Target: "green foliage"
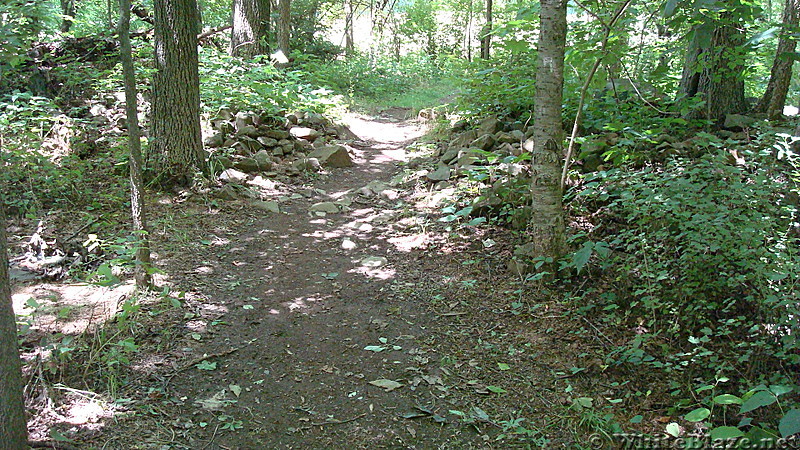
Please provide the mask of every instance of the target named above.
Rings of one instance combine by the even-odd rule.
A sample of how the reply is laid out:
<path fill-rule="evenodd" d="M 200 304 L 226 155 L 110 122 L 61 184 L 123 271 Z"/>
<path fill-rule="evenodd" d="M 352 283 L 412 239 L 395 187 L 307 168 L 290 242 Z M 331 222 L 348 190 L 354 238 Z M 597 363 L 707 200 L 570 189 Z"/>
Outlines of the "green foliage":
<path fill-rule="evenodd" d="M 25 61 L 27 49 L 31 42 L 36 39 L 38 33 L 44 26 L 44 21 L 46 14 L 41 1 L 35 0 L 8 0 L 0 3 L 0 81 L 4 76 L 6 71 L 9 67 L 13 68 Z"/>
<path fill-rule="evenodd" d="M 223 108 L 247 109 L 276 115 L 285 110 L 296 109 L 326 113 L 342 105 L 341 99 L 328 89 L 320 88 L 320 83 L 312 83 L 312 78 L 303 70 L 281 71 L 266 63 L 256 61 L 252 63 L 229 57 L 211 49 L 204 49 L 201 53 L 200 75 L 202 88 L 201 92 L 204 108 L 211 113 Z"/>
<path fill-rule="evenodd" d="M 536 60 L 536 52 L 523 52 L 507 60 L 489 65 L 482 61 L 474 63 L 469 74 L 462 79 L 463 84 L 459 98 L 459 105 L 466 117 L 477 117 L 493 114 L 518 117 L 530 115 L 533 107 L 533 100 L 535 96 Z"/>
<path fill-rule="evenodd" d="M 660 166 L 613 170 L 590 176 L 578 196 L 578 202 L 600 212 L 590 239 L 561 265 L 578 269 L 589 267 L 609 280 L 610 287 L 602 292 L 590 292 L 583 296 L 581 310 L 600 315 L 607 324 L 638 329 L 637 334 L 608 355 L 609 364 L 624 366 L 644 366 L 680 377 L 712 377 L 719 372 L 750 374 L 737 383 L 749 387 L 763 380 L 779 380 L 800 363 L 800 346 L 793 325 L 800 311 L 796 281 L 800 275 L 800 256 L 797 252 L 797 156 L 792 152 L 788 139 L 778 139 L 778 144 L 757 154 L 746 154 L 747 166 L 733 165 L 725 151 L 711 149 L 701 157 L 693 159 L 678 158 Z M 765 406 L 757 402 L 765 394 L 758 394 L 741 413 Z M 694 410 L 688 419 L 704 420 L 705 410 Z"/>

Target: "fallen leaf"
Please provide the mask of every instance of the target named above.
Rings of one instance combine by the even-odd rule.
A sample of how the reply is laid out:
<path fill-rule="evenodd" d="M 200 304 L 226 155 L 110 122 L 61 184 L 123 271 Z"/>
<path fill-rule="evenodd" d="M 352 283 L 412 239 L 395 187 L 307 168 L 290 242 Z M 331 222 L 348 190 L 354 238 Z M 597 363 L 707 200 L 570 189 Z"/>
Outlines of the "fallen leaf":
<path fill-rule="evenodd" d="M 390 392 L 403 386 L 403 384 L 392 380 L 384 379 L 377 379 L 379 380 L 370 381 L 369 384 L 382 388 L 386 390 L 386 392 Z"/>

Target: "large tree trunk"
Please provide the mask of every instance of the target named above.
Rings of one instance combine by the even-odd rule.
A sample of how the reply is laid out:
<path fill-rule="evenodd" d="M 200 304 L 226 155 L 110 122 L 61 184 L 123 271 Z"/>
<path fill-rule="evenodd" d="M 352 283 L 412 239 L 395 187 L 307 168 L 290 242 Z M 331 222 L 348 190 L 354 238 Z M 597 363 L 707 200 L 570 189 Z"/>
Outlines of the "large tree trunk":
<path fill-rule="evenodd" d="M 745 113 L 747 109 L 744 92 L 743 66 L 741 51 L 744 40 L 743 31 L 734 24 L 726 22 L 716 27 L 712 35 L 710 49 L 702 55 L 706 60 L 698 82 L 698 93 L 705 96 L 706 104 L 704 110 L 704 118 L 717 123 L 724 121 L 726 115 Z"/>
<path fill-rule="evenodd" d="M 540 16 L 541 23 L 537 61 L 536 90 L 534 102 L 534 148 L 531 156 L 532 182 L 531 186 L 532 208 L 532 221 L 529 227 L 529 239 L 534 247 L 532 256 L 557 259 L 563 253 L 565 244 L 565 231 L 560 184 L 560 164 L 562 157 L 563 130 L 561 114 L 562 106 L 564 57 L 567 26 L 566 17 L 566 8 L 567 0 L 542 0 Z"/>
<path fill-rule="evenodd" d="M 794 53 L 796 48 L 796 41 L 791 35 L 793 29 L 797 27 L 800 16 L 800 0 L 785 0 L 782 22 L 783 28 L 776 52 L 776 56 L 774 60 L 768 85 L 764 94 L 754 109 L 757 113 L 767 113 L 768 117 L 773 120 L 782 117 L 792 75 L 794 59 L 788 56 Z"/>
<path fill-rule="evenodd" d="M 492 16 L 493 0 L 486 0 L 486 21 L 481 38 L 481 58 L 485 59 L 489 59 L 490 55 L 491 40 L 492 22 Z"/>
<path fill-rule="evenodd" d="M 137 238 L 135 278 L 137 288 L 144 290 L 152 288 L 152 279 L 150 272 L 151 258 L 147 232 L 142 173 L 142 162 L 139 121 L 138 114 L 137 90 L 129 36 L 131 0 L 120 0 L 119 36 L 120 46 L 120 57 L 122 66 L 126 100 L 126 114 L 130 152 L 129 165 L 131 189 L 131 203 L 133 230 Z"/>
<path fill-rule="evenodd" d="M 270 23 L 271 5 L 269 0 L 233 0 L 233 11 L 230 55 L 240 57 L 251 57 L 269 53 L 268 38 L 270 30 Z"/>
<path fill-rule="evenodd" d="M 0 441 L 3 449 L 16 450 L 27 449 L 27 426 L 26 422 L 23 395 L 23 383 L 17 337 L 16 320 L 11 300 L 10 284 L 8 274 L 8 262 L 6 232 L 6 225 L 3 198 L 0 193 Z"/>
<path fill-rule="evenodd" d="M 290 51 L 291 23 L 291 0 L 279 0 L 279 21 L 277 25 L 278 41 L 278 48 L 288 59 Z"/>
<path fill-rule="evenodd" d="M 197 41 L 197 8 L 195 0 L 154 0 L 154 11 L 155 73 L 153 77 L 153 98 L 149 156 L 153 158 L 153 167 L 157 181 L 163 186 L 177 185 L 188 185 L 196 171 L 203 169 L 201 164 L 204 160 L 199 117 L 200 104 Z"/>
<path fill-rule="evenodd" d="M 723 121 L 727 114 L 746 112 L 747 108 L 744 95 L 743 60 L 743 49 L 744 37 L 743 32 L 731 18 L 724 16 L 712 23 L 693 26 L 693 36 L 687 51 L 678 96 L 688 96 L 702 95 L 705 101 L 705 107 L 694 114 L 697 118 L 708 119 L 718 124 Z M 700 42 L 708 42 L 707 47 L 703 46 Z"/>

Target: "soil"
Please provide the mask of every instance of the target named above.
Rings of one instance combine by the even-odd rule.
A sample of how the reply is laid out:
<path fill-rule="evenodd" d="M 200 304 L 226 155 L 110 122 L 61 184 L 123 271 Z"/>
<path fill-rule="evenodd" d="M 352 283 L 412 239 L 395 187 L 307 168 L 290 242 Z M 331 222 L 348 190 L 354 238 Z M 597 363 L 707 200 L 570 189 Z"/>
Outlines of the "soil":
<path fill-rule="evenodd" d="M 421 181 L 396 185 L 378 196 L 354 195 L 357 190 L 375 180 L 389 183 L 419 168 L 408 147 L 423 135 L 423 126 L 407 118 L 407 111 L 388 111 L 381 117 L 351 117 L 350 128 L 365 142 L 356 148 L 355 167 L 331 170 L 300 185 L 282 185 L 276 193 L 282 213 L 262 212 L 247 201 L 161 198 L 154 202 L 153 234 L 161 284 L 183 303 L 181 308 L 166 308 L 164 296 L 145 303 L 136 341 L 140 346 L 115 397 L 128 400 L 109 404 L 92 395 L 64 392 L 63 403 L 73 394 L 72 407 L 100 404 L 102 408 L 93 415 L 65 411 L 37 417 L 34 424 L 53 426 L 80 448 L 177 448 L 200 449 L 317 448 L 498 448 L 571 444 L 575 433 L 560 428 L 570 402 L 565 393 L 591 383 L 569 370 L 578 365 L 576 354 L 605 344 L 574 339 L 558 302 L 545 290 L 527 285 L 506 270 L 513 239 L 506 230 L 459 226 L 437 221 L 447 193 Z M 319 214 L 309 211 L 314 203 L 349 199 L 353 202 L 340 213 Z"/>

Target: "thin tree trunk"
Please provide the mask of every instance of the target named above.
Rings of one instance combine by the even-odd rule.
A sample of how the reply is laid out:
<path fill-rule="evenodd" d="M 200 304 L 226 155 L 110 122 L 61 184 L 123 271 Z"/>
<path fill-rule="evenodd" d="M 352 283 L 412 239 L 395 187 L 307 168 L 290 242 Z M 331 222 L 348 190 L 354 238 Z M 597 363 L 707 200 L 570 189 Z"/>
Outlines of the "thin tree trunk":
<path fill-rule="evenodd" d="M 150 151 L 148 155 L 152 157 L 156 180 L 163 186 L 178 185 L 188 185 L 197 171 L 203 171 L 202 163 L 205 159 L 202 146 L 199 114 L 200 104 L 197 41 L 197 8 L 195 0 L 154 0 L 154 38 L 156 71 L 153 77 L 153 90 Z"/>
<path fill-rule="evenodd" d="M 62 19 L 60 27 L 60 33 L 68 33 L 73 25 L 76 12 L 76 0 L 60 0 Z"/>
<path fill-rule="evenodd" d="M 0 192 L 0 441 L 3 449 L 16 450 L 27 449 L 27 428 L 23 396 L 23 383 L 19 353 L 15 313 L 13 309 L 8 271 L 8 262 L 6 232 L 6 223 L 4 211 L 4 198 Z"/>
<path fill-rule="evenodd" d="M 797 27 L 800 16 L 800 0 L 785 0 L 782 22 L 783 29 L 780 37 L 767 88 L 754 110 L 759 113 L 767 113 L 769 119 L 773 120 L 782 117 L 792 75 L 794 59 L 788 56 L 794 53 L 796 48 L 796 42 L 791 35 L 793 29 Z"/>
<path fill-rule="evenodd" d="M 231 44 L 230 55 L 238 57 L 251 57 L 269 53 L 268 39 L 270 28 L 271 5 L 269 0 L 233 0 Z"/>
<path fill-rule="evenodd" d="M 354 13 L 353 0 L 344 0 L 345 18 L 345 53 L 348 57 L 352 55 L 354 51 L 354 34 L 353 30 L 354 24 Z"/>
<path fill-rule="evenodd" d="M 279 7 L 279 21 L 277 26 L 278 36 L 278 48 L 288 59 L 290 51 L 291 19 L 291 0 L 279 0 L 278 9 Z"/>
<path fill-rule="evenodd" d="M 119 34 L 120 48 L 120 57 L 122 65 L 126 100 L 126 115 L 130 153 L 129 166 L 131 189 L 131 203 L 133 230 L 137 238 L 135 278 L 137 288 L 148 291 L 152 286 L 152 278 L 150 274 L 151 259 L 148 234 L 147 233 L 142 173 L 142 161 L 139 123 L 138 114 L 137 90 L 129 36 L 131 0 L 120 0 Z"/>
<path fill-rule="evenodd" d="M 492 22 L 492 16 L 493 0 L 486 0 L 486 22 L 481 39 L 481 58 L 485 59 L 489 59 L 490 55 L 491 40 Z"/>
<path fill-rule="evenodd" d="M 532 182 L 531 186 L 532 208 L 532 220 L 529 227 L 529 238 L 534 247 L 532 256 L 556 259 L 563 253 L 565 245 L 565 230 L 560 183 L 560 164 L 562 156 L 563 131 L 561 115 L 563 94 L 563 73 L 567 25 L 566 18 L 566 8 L 567 0 L 542 0 L 540 16 L 541 25 L 539 39 L 537 62 L 536 89 L 534 105 L 534 147 L 531 157 Z"/>

